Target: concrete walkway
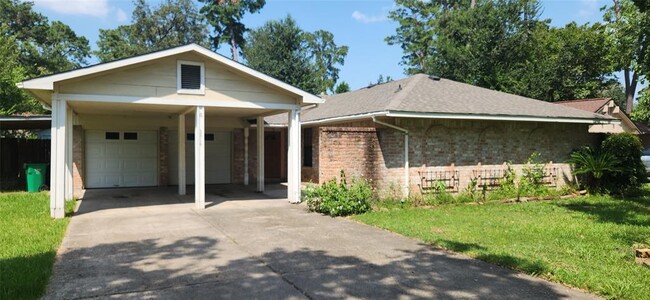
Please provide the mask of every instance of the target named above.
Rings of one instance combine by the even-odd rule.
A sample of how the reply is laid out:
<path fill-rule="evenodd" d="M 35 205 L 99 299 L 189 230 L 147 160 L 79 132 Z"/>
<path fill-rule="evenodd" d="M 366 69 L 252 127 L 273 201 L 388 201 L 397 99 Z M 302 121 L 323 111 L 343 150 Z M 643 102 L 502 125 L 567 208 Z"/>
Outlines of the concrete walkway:
<path fill-rule="evenodd" d="M 372 299 L 387 298 L 549 299 L 564 298 L 589 299 L 593 296 L 556 284 L 521 274 L 479 261 L 448 253 L 400 236 L 342 218 L 332 218 L 306 212 L 304 205 L 291 205 L 284 199 L 242 191 L 232 187 L 208 188 L 209 207 L 201 212 L 193 209 L 192 196 L 174 197 L 174 189 L 142 189 L 91 191 L 87 193 L 78 213 L 73 217 L 59 253 L 46 298 L 54 299 L 109 298 L 204 299 L 227 298 L 245 299 L 360 298 Z M 268 192 L 282 198 L 282 189 Z"/>

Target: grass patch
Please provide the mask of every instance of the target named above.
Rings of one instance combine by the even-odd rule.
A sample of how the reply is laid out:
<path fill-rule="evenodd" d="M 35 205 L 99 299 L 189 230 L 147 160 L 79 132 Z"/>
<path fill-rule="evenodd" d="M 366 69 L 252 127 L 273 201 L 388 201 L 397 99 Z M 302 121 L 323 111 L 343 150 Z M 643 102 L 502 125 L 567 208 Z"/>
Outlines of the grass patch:
<path fill-rule="evenodd" d="M 56 252 L 62 240 L 69 221 L 69 217 L 59 220 L 54 220 L 50 218 L 48 193 L 22 193 L 0 193 L 0 229 L 0 299 L 37 299 L 43 295 L 51 273 Z M 74 201 L 66 201 L 66 214 L 72 213 L 74 207 Z"/>
<path fill-rule="evenodd" d="M 590 196 L 575 199 L 512 204 L 490 203 L 483 205 L 446 205 L 432 209 L 405 207 L 372 212 L 352 217 L 356 220 L 386 229 L 486 261 L 515 269 L 551 280 L 592 291 L 609 298 L 646 299 L 650 293 L 650 268 L 634 264 L 634 244 L 650 244 L 650 196 L 643 195 L 632 199 L 625 200 L 604 196 Z"/>

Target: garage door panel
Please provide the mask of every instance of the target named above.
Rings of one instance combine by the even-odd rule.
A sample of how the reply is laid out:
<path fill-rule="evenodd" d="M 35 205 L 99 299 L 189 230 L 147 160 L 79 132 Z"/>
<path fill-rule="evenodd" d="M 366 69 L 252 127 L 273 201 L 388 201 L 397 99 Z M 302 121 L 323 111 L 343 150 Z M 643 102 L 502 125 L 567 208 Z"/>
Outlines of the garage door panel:
<path fill-rule="evenodd" d="M 98 130 L 87 130 L 86 135 L 86 176 L 87 188 L 153 186 L 157 184 L 157 162 L 158 158 L 157 131 L 126 131 L 137 133 L 137 140 L 124 140 L 124 132 L 119 132 L 119 139 L 106 140 L 106 131 Z"/>
<path fill-rule="evenodd" d="M 231 172 L 232 132 L 228 131 L 216 131 L 206 130 L 206 134 L 214 134 L 214 141 L 205 141 L 205 168 L 206 184 L 231 183 Z M 169 167 L 171 184 L 178 184 L 178 135 L 176 131 L 170 131 L 169 136 L 169 145 L 170 165 Z M 186 141 L 186 180 L 189 185 L 194 183 L 194 141 Z"/>

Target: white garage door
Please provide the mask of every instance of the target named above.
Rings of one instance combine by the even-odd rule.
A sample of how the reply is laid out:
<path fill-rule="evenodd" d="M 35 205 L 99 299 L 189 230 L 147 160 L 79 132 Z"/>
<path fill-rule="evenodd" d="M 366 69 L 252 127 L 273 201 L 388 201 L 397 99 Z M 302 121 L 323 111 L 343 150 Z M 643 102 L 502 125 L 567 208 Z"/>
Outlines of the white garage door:
<path fill-rule="evenodd" d="M 91 188 L 122 187 L 156 186 L 157 182 L 158 143 L 156 131 L 117 131 L 87 130 L 85 135 L 86 141 L 86 187 Z"/>
<path fill-rule="evenodd" d="M 207 130 L 205 138 L 206 139 L 205 150 L 205 169 L 206 184 L 219 184 L 231 182 L 231 145 L 232 135 L 230 131 L 211 131 Z M 169 147 L 170 163 L 169 167 L 170 177 L 170 184 L 178 185 L 178 135 L 176 131 L 169 131 Z M 186 136 L 186 178 L 187 184 L 194 184 L 194 134 L 189 132 Z"/>

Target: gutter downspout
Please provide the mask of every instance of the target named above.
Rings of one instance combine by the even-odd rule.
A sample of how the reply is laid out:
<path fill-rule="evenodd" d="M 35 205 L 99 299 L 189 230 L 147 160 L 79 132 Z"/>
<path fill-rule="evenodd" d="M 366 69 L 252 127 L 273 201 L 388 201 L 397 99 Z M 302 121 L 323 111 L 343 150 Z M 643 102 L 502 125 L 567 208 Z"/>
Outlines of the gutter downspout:
<path fill-rule="evenodd" d="M 405 198 L 408 198 L 410 193 L 410 187 L 409 164 L 408 144 L 409 140 L 409 132 L 407 129 L 403 128 L 377 120 L 376 116 L 372 116 L 372 122 L 400 131 L 404 134 L 404 179 L 403 194 Z"/>

